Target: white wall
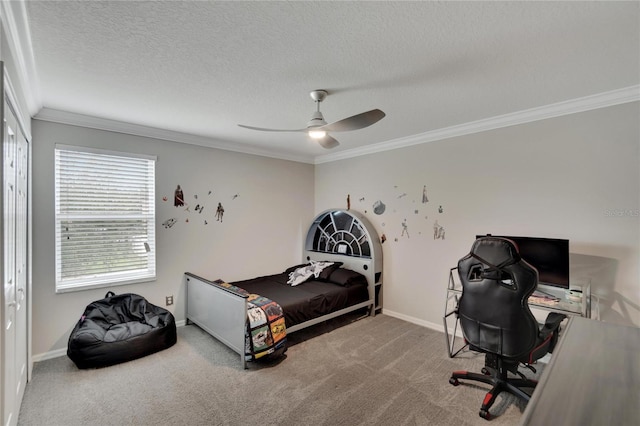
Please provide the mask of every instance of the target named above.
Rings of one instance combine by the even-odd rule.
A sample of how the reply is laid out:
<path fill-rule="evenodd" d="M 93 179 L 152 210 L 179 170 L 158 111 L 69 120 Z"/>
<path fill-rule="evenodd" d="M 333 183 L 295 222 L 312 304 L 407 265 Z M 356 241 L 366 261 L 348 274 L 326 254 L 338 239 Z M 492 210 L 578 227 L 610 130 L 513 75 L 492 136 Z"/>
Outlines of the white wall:
<path fill-rule="evenodd" d="M 383 291 L 385 312 L 432 327 L 441 328 L 448 272 L 468 251 L 476 234 L 485 233 L 555 237 L 571 239 L 572 277 L 590 276 L 594 293 L 602 295 L 601 314 L 604 321 L 640 325 L 640 218 L 640 162 L 639 103 L 629 104 L 314 166 L 298 163 L 34 120 L 33 187 L 34 254 L 33 283 L 33 353 L 36 358 L 51 353 L 63 354 L 69 333 L 88 302 L 101 298 L 108 289 L 54 294 L 53 149 L 56 142 L 157 155 L 157 230 L 158 280 L 152 283 L 115 287 L 114 292 L 137 292 L 163 307 L 165 295 L 173 295 L 176 303 L 170 308 L 178 320 L 184 320 L 184 289 L 181 275 L 186 270 L 211 278 L 233 280 L 276 272 L 300 260 L 301 247 L 309 222 L 316 213 L 332 207 L 345 207 L 348 194 L 353 209 L 363 212 L 387 239 L 383 245 L 385 269 Z M 199 200 L 206 205 L 202 215 L 172 206 L 175 185 L 180 184 L 193 208 Z M 218 200 L 225 206 L 224 223 L 215 222 L 214 211 Z M 445 239 L 433 239 L 434 220 L 445 228 Z M 387 205 L 384 215 L 373 214 L 373 203 L 379 199 Z M 179 222 L 168 230 L 161 224 L 172 216 Z M 423 185 L 429 202 L 422 204 Z M 408 236 L 403 234 L 402 222 L 406 221 Z"/>
<path fill-rule="evenodd" d="M 33 120 L 33 235 L 34 239 L 33 266 L 33 354 L 37 358 L 52 352 L 59 354 L 66 349 L 69 334 L 87 304 L 103 297 L 109 289 L 117 293 L 132 292 L 141 294 L 154 304 L 165 306 L 165 296 L 174 295 L 175 305 L 168 307 L 179 321 L 185 319 L 183 272 L 189 271 L 211 279 L 235 280 L 279 272 L 301 260 L 303 239 L 313 217 L 313 165 L 273 159 L 97 130 Z M 157 155 L 156 177 L 157 249 L 157 280 L 153 282 L 69 293 L 55 294 L 54 233 L 54 147 L 56 143 L 88 146 L 119 151 Z M 185 200 L 190 206 L 189 211 L 173 206 L 173 194 L 178 183 L 183 188 Z M 225 210 L 223 222 L 216 222 L 215 212 L 218 201 L 222 203 Z M 163 228 L 162 223 L 170 218 L 176 218 L 177 222 L 171 229 Z M 194 211 L 197 204 L 206 206 L 201 214 Z"/>
<path fill-rule="evenodd" d="M 639 103 L 628 104 L 516 126 L 350 159 L 317 165 L 315 172 L 315 211 L 346 204 L 346 196 L 350 195 L 352 208 L 364 213 L 387 239 L 383 245 L 384 259 L 384 312 L 441 329 L 449 269 L 469 251 L 475 235 L 485 233 L 570 239 L 572 278 L 591 277 L 593 292 L 602 296 L 601 316 L 604 321 L 640 325 L 640 217 L 640 166 Z M 435 220 L 445 229 L 445 239 L 433 239 L 433 227 Z M 386 204 L 385 214 L 374 215 L 372 205 L 378 199 Z M 422 204 L 423 184 L 427 189 L 428 203 Z M 408 233 L 402 234 L 405 219 Z"/>

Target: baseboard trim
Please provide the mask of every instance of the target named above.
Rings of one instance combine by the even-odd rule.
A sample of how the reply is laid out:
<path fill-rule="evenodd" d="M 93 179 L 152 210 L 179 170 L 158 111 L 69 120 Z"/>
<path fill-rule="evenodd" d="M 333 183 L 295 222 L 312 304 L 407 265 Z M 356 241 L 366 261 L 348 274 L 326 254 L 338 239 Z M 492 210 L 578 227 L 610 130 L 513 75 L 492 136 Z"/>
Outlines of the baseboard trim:
<path fill-rule="evenodd" d="M 32 356 L 32 362 L 34 363 L 47 360 L 64 356 L 66 356 L 67 350 L 67 348 L 61 348 L 63 349 L 52 350 L 54 351 L 49 351 L 44 353 L 38 354 Z"/>
<path fill-rule="evenodd" d="M 431 329 L 444 333 L 444 327 L 442 324 L 438 324 L 427 321 L 410 316 L 393 311 L 387 309 L 383 309 L 383 314 L 396 318 L 418 325 Z"/>
<path fill-rule="evenodd" d="M 444 333 L 444 328 L 443 324 L 438 324 L 410 316 L 386 309 L 382 309 L 382 314 L 399 319 L 421 326 L 443 333 Z M 53 359 L 59 357 L 66 356 L 67 348 L 62 348 L 38 354 L 32 356 L 32 363 Z M 186 320 L 176 321 L 176 327 L 186 326 Z M 463 336 L 459 333 L 458 333 L 459 337 Z"/>
<path fill-rule="evenodd" d="M 445 332 L 443 324 L 438 324 L 434 323 L 396 312 L 387 309 L 383 309 L 382 314 L 386 315 L 406 321 L 424 327 L 443 333 Z M 463 337 L 461 332 L 458 328 L 456 335 L 461 338 Z M 453 334 L 451 329 L 448 334 Z"/>
<path fill-rule="evenodd" d="M 65 356 L 67 355 L 67 348 L 58 349 L 38 354 L 32 355 L 31 362 L 34 363 L 47 360 Z M 186 320 L 176 321 L 176 327 L 186 326 Z"/>

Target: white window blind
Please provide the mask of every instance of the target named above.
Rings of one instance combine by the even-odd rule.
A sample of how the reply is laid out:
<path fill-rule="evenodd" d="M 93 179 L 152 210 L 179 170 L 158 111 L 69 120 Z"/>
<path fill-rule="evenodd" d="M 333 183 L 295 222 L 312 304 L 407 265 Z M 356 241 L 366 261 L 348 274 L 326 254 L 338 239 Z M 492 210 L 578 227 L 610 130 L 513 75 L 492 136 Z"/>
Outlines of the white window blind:
<path fill-rule="evenodd" d="M 153 280 L 155 276 L 155 157 L 133 155 L 58 144 L 55 149 L 55 209 L 56 241 L 56 291 L 59 292 Z"/>

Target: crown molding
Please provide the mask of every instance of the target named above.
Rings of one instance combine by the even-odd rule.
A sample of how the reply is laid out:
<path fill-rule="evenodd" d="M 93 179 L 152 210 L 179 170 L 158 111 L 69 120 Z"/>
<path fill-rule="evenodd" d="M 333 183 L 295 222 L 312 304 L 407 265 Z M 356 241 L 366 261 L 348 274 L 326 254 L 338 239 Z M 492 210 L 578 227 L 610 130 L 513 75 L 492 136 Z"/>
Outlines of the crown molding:
<path fill-rule="evenodd" d="M 42 107 L 42 101 L 39 88 L 32 43 L 31 34 L 27 17 L 27 13 L 24 1 L 0 1 L 0 15 L 2 19 L 3 34 L 5 35 L 10 52 L 18 75 L 15 77 L 16 89 L 19 88 L 21 96 L 25 101 L 29 113 L 29 117 L 37 113 Z"/>
<path fill-rule="evenodd" d="M 640 101 L 640 84 L 628 87 L 575 99 L 498 116 L 453 126 L 362 147 L 319 156 L 315 158 L 314 164 L 319 164 L 402 148 L 496 129 L 548 119 L 632 102 Z"/>
<path fill-rule="evenodd" d="M 308 156 L 299 156 L 282 153 L 276 153 L 263 149 L 240 144 L 235 144 L 206 137 L 101 118 L 43 107 L 33 119 L 91 128 L 206 147 L 247 154 L 310 164 L 320 164 L 427 143 L 542 120 L 602 108 L 633 102 L 640 101 L 640 84 L 620 89 L 503 115 L 431 131 L 362 147 L 314 157 Z"/>
<path fill-rule="evenodd" d="M 297 162 L 313 164 L 313 158 L 309 156 L 299 156 L 283 153 L 275 153 L 268 150 L 242 144 L 236 144 L 219 140 L 212 138 L 140 125 L 58 110 L 43 107 L 33 118 L 37 120 L 52 122 L 126 134 L 200 146 L 247 154 Z"/>

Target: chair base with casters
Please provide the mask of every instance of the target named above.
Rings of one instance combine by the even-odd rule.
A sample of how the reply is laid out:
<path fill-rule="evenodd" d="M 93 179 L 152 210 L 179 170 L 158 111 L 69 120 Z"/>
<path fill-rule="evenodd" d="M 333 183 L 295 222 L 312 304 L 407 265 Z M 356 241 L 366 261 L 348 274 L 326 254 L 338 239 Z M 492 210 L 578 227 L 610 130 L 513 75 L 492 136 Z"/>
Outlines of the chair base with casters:
<path fill-rule="evenodd" d="M 524 366 L 536 374 L 536 369 L 529 365 L 547 353 L 552 353 L 558 338 L 561 323 L 567 316 L 556 313 L 550 313 L 540 331 L 540 340 L 534 349 L 523 359 L 517 360 L 504 358 L 494 353 L 488 353 L 470 344 L 470 349 L 485 353 L 485 364 L 480 373 L 465 371 L 454 371 L 448 382 L 457 387 L 460 383 L 459 379 L 477 381 L 491 385 L 492 389 L 485 395 L 478 415 L 488 421 L 491 417 L 489 410 L 501 392 L 507 392 L 514 395 L 527 403 L 538 382 L 532 379 L 528 379 L 523 373 L 519 371 L 519 367 Z M 509 372 L 519 377 L 508 377 Z M 522 389 L 530 389 L 530 394 Z"/>
<path fill-rule="evenodd" d="M 537 384 L 536 380 L 526 378 L 522 373 L 518 371 L 518 363 L 509 363 L 493 354 L 487 354 L 484 368 L 482 368 L 482 374 L 468 371 L 454 371 L 449 379 L 449 383 L 455 386 L 460 384 L 459 379 L 477 381 L 492 385 L 492 389 L 486 394 L 479 412 L 479 416 L 485 419 L 489 420 L 491 417 L 489 410 L 501 392 L 507 392 L 512 394 L 527 402 L 529 401 L 531 394 L 524 391 L 523 388 L 531 388 L 531 393 Z M 508 372 L 515 372 L 519 377 L 517 378 L 507 377 Z M 533 367 L 526 366 L 534 371 Z"/>

